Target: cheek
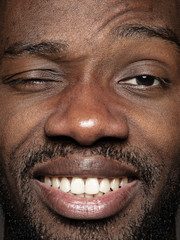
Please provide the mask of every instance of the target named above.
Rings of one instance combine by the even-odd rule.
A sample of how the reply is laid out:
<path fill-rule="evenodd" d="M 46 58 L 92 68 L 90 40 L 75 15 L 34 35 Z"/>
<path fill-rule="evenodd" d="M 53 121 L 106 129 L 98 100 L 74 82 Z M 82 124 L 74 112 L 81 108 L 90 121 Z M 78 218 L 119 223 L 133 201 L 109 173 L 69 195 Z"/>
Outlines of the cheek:
<path fill-rule="evenodd" d="M 149 201 L 156 202 L 158 198 L 161 198 L 161 195 L 164 190 L 164 186 L 168 186 L 170 191 L 174 187 L 172 183 L 173 182 L 175 186 L 178 183 L 180 174 L 180 122 L 178 121 L 180 118 L 180 114 L 179 109 L 175 108 L 173 103 L 171 106 L 165 107 L 161 106 L 158 110 L 147 109 L 144 111 L 138 109 L 135 113 L 132 114 L 133 117 L 131 119 L 129 140 L 134 143 L 138 146 L 144 151 L 146 151 L 152 154 L 154 162 L 158 166 L 156 170 L 157 175 L 154 186 L 149 197 Z"/>
<path fill-rule="evenodd" d="M 177 162 L 179 158 L 180 154 L 180 122 L 178 121 L 180 118 L 180 112 L 177 106 L 173 108 L 174 104 L 170 104 L 169 106 L 163 107 L 163 105 L 158 108 L 151 109 L 151 108 L 137 110 L 136 112 L 134 112 L 131 119 L 132 123 L 131 127 L 130 132 L 132 132 L 132 141 L 137 143 L 141 148 L 149 151 L 153 154 L 157 156 L 157 162 L 165 164 L 169 169 L 173 165 L 175 161 Z"/>
<path fill-rule="evenodd" d="M 27 105 L 26 102 L 18 104 L 18 102 L 15 103 L 17 104 L 10 103 L 12 104 L 8 104 L 8 108 L 1 108 L 0 111 L 0 115 L 3 117 L 0 117 L 0 140 L 1 138 L 0 146 L 4 153 L 12 152 L 14 148 L 15 149 L 28 139 L 31 138 L 31 134 L 33 134 L 36 130 L 38 133 L 38 138 L 43 132 L 43 126 L 45 119 L 48 114 L 48 110 L 45 104 L 41 103 L 33 103 L 29 102 Z M 36 141 L 36 139 L 33 140 Z"/>
<path fill-rule="evenodd" d="M 153 142 L 154 140 L 154 145 L 158 146 L 160 147 L 158 148 L 163 150 L 165 154 L 168 153 L 176 153 L 176 151 L 179 151 L 180 147 L 180 125 L 178 119 L 180 119 L 180 115 L 172 110 L 173 111 L 169 111 L 169 113 L 165 112 L 166 113 L 161 113 L 155 117 L 150 117 L 149 121 L 149 125 L 147 125 L 147 132 L 152 140 L 150 141 Z"/>

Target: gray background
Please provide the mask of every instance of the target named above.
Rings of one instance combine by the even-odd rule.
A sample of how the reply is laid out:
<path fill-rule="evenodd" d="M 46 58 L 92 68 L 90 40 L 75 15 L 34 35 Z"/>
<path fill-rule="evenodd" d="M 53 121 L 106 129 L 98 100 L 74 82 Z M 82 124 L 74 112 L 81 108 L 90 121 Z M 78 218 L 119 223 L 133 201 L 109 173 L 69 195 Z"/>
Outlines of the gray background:
<path fill-rule="evenodd" d="M 0 210 L 0 240 L 3 240 L 3 220 L 1 208 Z M 180 210 L 178 215 L 177 222 L 177 240 L 180 240 Z"/>

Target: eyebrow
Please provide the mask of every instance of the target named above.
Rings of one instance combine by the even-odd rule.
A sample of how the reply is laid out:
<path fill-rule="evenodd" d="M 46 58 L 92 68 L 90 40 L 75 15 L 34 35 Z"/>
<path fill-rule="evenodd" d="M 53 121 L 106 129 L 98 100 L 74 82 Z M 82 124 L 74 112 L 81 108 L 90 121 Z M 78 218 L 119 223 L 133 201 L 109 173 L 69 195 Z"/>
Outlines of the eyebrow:
<path fill-rule="evenodd" d="M 123 25 L 116 27 L 111 30 L 111 34 L 112 34 L 117 38 L 160 38 L 160 39 L 168 42 L 176 46 L 178 53 L 180 53 L 180 42 L 177 36 L 174 32 L 174 31 L 167 27 L 155 26 L 146 26 L 139 24 L 125 24 L 127 25 Z M 34 55 L 32 54 L 43 55 L 63 55 L 67 52 L 68 46 L 68 44 L 64 42 L 52 42 L 44 41 L 37 44 L 29 44 L 21 42 L 14 43 L 14 44 L 9 47 L 4 51 L 4 55 L 16 56 L 20 56 L 24 54 L 29 54 Z"/>
<path fill-rule="evenodd" d="M 180 41 L 174 31 L 167 27 L 155 26 L 147 26 L 139 24 L 127 24 L 125 25 L 119 26 L 112 29 L 111 33 L 117 37 L 118 38 L 158 38 L 162 40 L 166 41 L 176 46 L 177 49 L 180 54 Z"/>
<path fill-rule="evenodd" d="M 67 43 L 53 42 L 44 41 L 37 44 L 28 44 L 21 42 L 17 42 L 12 45 L 7 49 L 4 51 L 4 55 L 19 56 L 23 55 L 24 54 L 29 54 L 34 55 L 32 54 L 46 55 L 50 55 L 65 54 L 66 50 L 67 52 L 68 45 Z"/>

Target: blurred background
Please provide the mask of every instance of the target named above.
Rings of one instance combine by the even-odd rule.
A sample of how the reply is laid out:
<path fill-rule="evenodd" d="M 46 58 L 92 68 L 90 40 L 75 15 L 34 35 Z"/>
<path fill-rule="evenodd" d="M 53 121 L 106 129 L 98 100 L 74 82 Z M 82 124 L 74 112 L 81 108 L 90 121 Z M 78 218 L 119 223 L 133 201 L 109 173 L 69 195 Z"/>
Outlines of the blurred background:
<path fill-rule="evenodd" d="M 0 240 L 4 240 L 3 237 L 3 225 L 4 221 L 2 211 L 0 208 Z M 180 240 L 180 209 L 178 214 L 177 221 L 177 240 Z"/>

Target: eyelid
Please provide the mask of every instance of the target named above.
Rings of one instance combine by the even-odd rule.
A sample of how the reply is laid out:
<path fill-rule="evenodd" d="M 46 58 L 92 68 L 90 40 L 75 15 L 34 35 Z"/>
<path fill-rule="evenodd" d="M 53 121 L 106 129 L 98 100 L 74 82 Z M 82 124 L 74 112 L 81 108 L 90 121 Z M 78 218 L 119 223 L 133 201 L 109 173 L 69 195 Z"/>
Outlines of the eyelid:
<path fill-rule="evenodd" d="M 44 79 L 36 78 L 16 78 L 18 79 L 14 79 L 10 81 L 6 82 L 6 84 L 13 84 L 11 85 L 16 84 L 27 84 L 31 82 L 45 82 L 43 83 L 48 82 L 60 82 L 58 81 L 53 79 L 49 79 L 45 78 Z"/>
<path fill-rule="evenodd" d="M 49 69 L 35 69 L 21 72 L 6 76 L 3 78 L 2 83 L 9 86 L 9 87 L 15 91 L 23 93 L 23 94 L 28 93 L 38 93 L 44 91 L 54 92 L 57 88 L 59 90 L 57 91 L 62 91 L 64 88 L 68 86 L 68 82 L 66 77 L 65 79 L 65 75 L 58 71 L 56 71 Z"/>
<path fill-rule="evenodd" d="M 131 78 L 135 76 L 146 75 L 155 76 L 164 79 L 171 79 L 171 72 L 169 68 L 168 68 L 160 62 L 156 60 L 152 59 L 142 59 L 131 62 L 129 62 L 121 67 L 120 71 L 117 72 L 115 76 L 116 79 L 124 79 Z"/>
<path fill-rule="evenodd" d="M 20 72 L 6 76 L 3 76 L 2 81 L 5 84 L 11 81 L 19 79 L 45 79 L 60 80 L 63 76 L 63 79 L 65 75 L 59 72 L 57 72 L 51 69 L 32 69 L 34 70 L 29 70 L 21 72 Z"/>

